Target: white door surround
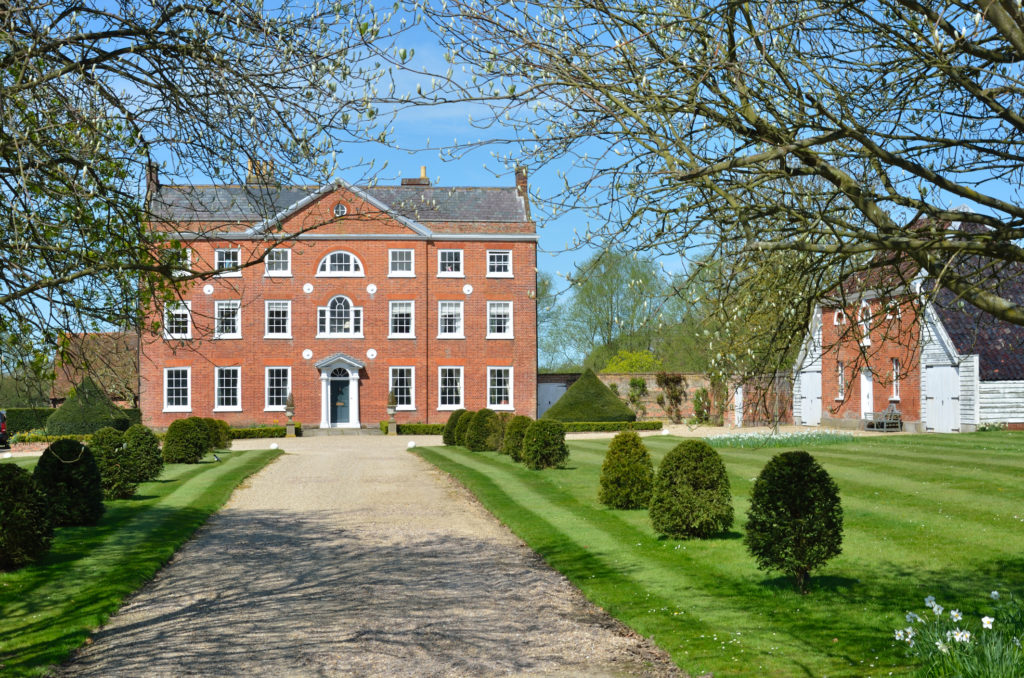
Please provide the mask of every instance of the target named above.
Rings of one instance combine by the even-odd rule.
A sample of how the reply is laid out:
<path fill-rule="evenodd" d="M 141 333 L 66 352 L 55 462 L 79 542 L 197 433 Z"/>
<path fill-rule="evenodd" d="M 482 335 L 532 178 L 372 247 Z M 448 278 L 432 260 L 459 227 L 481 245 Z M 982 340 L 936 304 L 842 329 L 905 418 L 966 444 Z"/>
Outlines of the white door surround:
<path fill-rule="evenodd" d="M 873 380 L 871 371 L 867 368 L 862 368 L 860 376 L 861 406 L 861 415 L 862 419 L 871 419 L 874 411 L 873 402 Z"/>
<path fill-rule="evenodd" d="M 925 422 L 926 430 L 938 432 L 951 432 L 960 430 L 960 419 L 959 398 L 960 394 L 959 371 L 958 367 L 954 365 L 927 365 L 925 371 Z"/>
<path fill-rule="evenodd" d="M 359 375 L 361 368 L 366 367 L 364 363 L 343 353 L 337 353 L 314 364 L 319 371 L 321 387 L 321 417 L 320 428 L 357 428 L 361 427 L 359 415 Z M 331 399 L 331 381 L 341 379 L 348 379 L 348 398 L 347 407 L 348 421 L 332 422 L 332 413 L 335 409 Z"/>

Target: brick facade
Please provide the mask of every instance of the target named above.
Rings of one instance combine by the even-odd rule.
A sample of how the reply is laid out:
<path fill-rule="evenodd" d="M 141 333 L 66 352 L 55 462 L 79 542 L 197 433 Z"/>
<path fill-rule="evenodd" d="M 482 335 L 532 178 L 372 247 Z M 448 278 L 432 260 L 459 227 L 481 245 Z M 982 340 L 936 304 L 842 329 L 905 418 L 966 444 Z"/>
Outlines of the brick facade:
<path fill-rule="evenodd" d="M 871 397 L 870 411 L 879 412 L 894 404 L 905 422 L 917 422 L 921 420 L 920 330 L 916 315 L 918 307 L 908 299 L 902 299 L 898 305 L 884 305 L 876 299 L 846 308 L 844 312 L 834 307 L 823 307 L 822 312 L 822 405 L 824 418 L 854 420 L 861 419 L 864 407 L 862 386 L 870 373 Z M 839 363 L 843 363 L 844 385 L 840 390 Z M 894 361 L 898 361 L 899 378 L 894 380 Z M 894 392 L 894 381 L 898 381 L 898 393 Z"/>
<path fill-rule="evenodd" d="M 359 373 L 346 392 L 353 422 L 370 427 L 385 419 L 391 367 L 413 368 L 412 407 L 399 407 L 397 422 L 445 422 L 452 408 L 439 405 L 439 368 L 462 368 L 462 406 L 475 410 L 488 406 L 533 416 L 536 412 L 536 241 L 532 222 L 460 222 L 458 235 L 426 225 L 418 231 L 342 186 L 292 213 L 281 224 L 282 233 L 305 233 L 279 246 L 292 252 L 290 276 L 268 276 L 263 262 L 244 268 L 239 276 L 199 279 L 182 297 L 191 307 L 192 339 L 174 339 L 151 335 L 141 340 L 140 404 L 146 424 L 164 428 L 177 418 L 191 415 L 221 418 L 233 425 L 286 423 L 282 407 L 267 408 L 267 368 L 289 368 L 296 420 L 308 428 L 322 425 L 327 380 L 335 367 Z M 216 249 L 240 248 L 243 262 L 260 256 L 270 244 L 266 238 L 241 234 L 252 222 L 211 233 L 210 224 L 225 224 L 212 213 L 193 225 L 179 223 L 177 229 L 208 234 L 182 243 L 192 250 L 191 263 L 193 271 L 214 270 Z M 318 310 L 340 294 L 362 311 L 362 336 L 318 337 Z M 240 403 L 229 410 L 215 408 L 217 367 L 238 367 Z M 167 368 L 188 368 L 189 411 L 170 411 L 165 396 Z M 214 339 L 215 311 L 217 301 L 239 301 L 240 337 Z M 361 265 L 361 275 L 327 277 L 316 274 L 321 261 L 332 252 L 349 252 Z M 512 302 L 512 332 L 509 338 L 488 338 L 488 302 Z M 290 338 L 277 338 L 266 335 L 267 301 L 290 302 Z M 439 338 L 439 303 L 462 302 L 463 338 Z M 412 337 L 389 338 L 391 301 L 413 302 Z M 488 368 L 511 368 L 511 403 L 488 402 Z M 461 250 L 463 277 L 438 276 L 438 250 Z M 389 250 L 413 251 L 413 276 L 391 276 Z M 488 276 L 488 251 L 511 253 L 511 276 Z M 341 200 L 349 209 L 344 218 L 334 218 L 330 212 Z M 316 364 L 340 353 L 340 361 L 319 369 Z"/>

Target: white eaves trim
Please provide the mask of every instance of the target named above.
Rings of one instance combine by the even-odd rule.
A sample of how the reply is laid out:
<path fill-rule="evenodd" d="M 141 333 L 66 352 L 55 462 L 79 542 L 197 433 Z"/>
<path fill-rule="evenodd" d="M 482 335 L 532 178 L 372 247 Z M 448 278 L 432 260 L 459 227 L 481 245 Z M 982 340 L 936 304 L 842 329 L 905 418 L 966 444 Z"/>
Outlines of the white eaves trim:
<path fill-rule="evenodd" d="M 245 231 L 246 236 L 262 236 L 271 226 L 279 224 L 292 215 L 321 197 L 340 188 L 344 188 L 361 199 L 373 205 L 412 230 L 421 236 L 432 236 L 432 231 L 421 224 L 399 214 L 381 201 L 343 179 L 338 179 L 329 183 L 289 206 L 277 214 L 254 225 Z"/>
<path fill-rule="evenodd" d="M 330 234 L 306 233 L 295 236 L 288 234 L 249 234 L 249 230 L 245 231 L 209 233 L 200 233 L 184 231 L 164 234 L 170 239 L 183 241 L 196 239 L 211 240 L 242 241 L 262 241 L 268 239 L 326 241 L 334 240 L 343 241 L 375 241 L 379 240 L 404 241 L 516 242 L 539 242 L 539 235 L 535 233 L 493 234 L 474 234 L 470 233 L 454 234 L 432 233 L 426 236 L 413 234 Z"/>

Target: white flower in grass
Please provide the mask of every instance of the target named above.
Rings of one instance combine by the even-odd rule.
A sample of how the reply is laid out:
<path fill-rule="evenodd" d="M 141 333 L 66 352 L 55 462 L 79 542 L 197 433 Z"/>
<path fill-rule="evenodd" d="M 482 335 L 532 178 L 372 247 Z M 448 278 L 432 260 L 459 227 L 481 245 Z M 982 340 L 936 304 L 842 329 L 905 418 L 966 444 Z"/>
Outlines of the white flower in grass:
<path fill-rule="evenodd" d="M 946 640 L 948 641 L 952 640 L 953 636 L 954 635 L 952 630 L 947 630 L 946 633 Z"/>
<path fill-rule="evenodd" d="M 917 622 L 922 621 L 921 617 L 916 614 L 912 612 L 908 612 L 906 616 L 906 622 L 913 623 Z"/>
<path fill-rule="evenodd" d="M 905 634 L 907 639 L 909 640 L 914 637 L 915 633 L 915 629 L 912 627 L 907 627 L 904 631 Z"/>
<path fill-rule="evenodd" d="M 935 604 L 932 608 L 933 611 L 936 616 L 941 616 L 944 609 L 941 605 Z"/>
<path fill-rule="evenodd" d="M 936 602 L 936 600 L 934 596 L 930 595 L 926 597 L 924 601 L 926 606 L 930 608 L 934 606 Z"/>
<path fill-rule="evenodd" d="M 984 616 L 981 621 L 982 621 L 983 628 L 988 629 L 992 629 L 993 627 L 994 617 Z"/>
<path fill-rule="evenodd" d="M 912 639 L 908 639 L 908 641 L 907 642 L 909 647 L 913 648 L 915 645 L 915 641 Z"/>
<path fill-rule="evenodd" d="M 905 639 L 905 635 L 903 630 L 901 629 L 896 629 L 894 633 L 895 640 L 900 641 L 906 640 Z"/>
<path fill-rule="evenodd" d="M 998 591 L 995 590 L 990 593 L 990 597 L 994 600 L 999 600 L 1000 596 Z"/>
<path fill-rule="evenodd" d="M 948 654 L 949 649 L 947 644 L 940 641 L 936 641 L 935 644 L 938 650 L 944 653 Z"/>
<path fill-rule="evenodd" d="M 953 621 L 962 621 L 962 615 L 960 611 L 955 609 L 950 611 L 950 615 Z"/>
<path fill-rule="evenodd" d="M 956 628 L 953 632 L 953 639 L 958 642 L 964 643 L 968 643 L 970 641 L 971 635 L 969 631 Z"/>

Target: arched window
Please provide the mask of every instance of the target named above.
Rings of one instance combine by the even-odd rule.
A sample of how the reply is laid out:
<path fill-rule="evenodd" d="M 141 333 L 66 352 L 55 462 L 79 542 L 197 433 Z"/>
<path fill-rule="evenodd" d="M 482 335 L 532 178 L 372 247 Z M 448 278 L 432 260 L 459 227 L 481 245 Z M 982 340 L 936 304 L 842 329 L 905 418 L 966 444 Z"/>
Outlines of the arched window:
<path fill-rule="evenodd" d="M 349 379 L 350 375 L 347 369 L 343 368 L 335 368 L 331 373 L 330 377 L 333 379 Z"/>
<path fill-rule="evenodd" d="M 318 308 L 318 337 L 335 337 L 339 336 L 362 337 L 362 308 L 353 306 L 351 302 L 347 297 L 339 295 L 331 299 L 327 306 Z"/>
<path fill-rule="evenodd" d="M 364 275 L 362 264 L 357 257 L 350 253 L 345 251 L 337 251 L 329 254 L 321 260 L 316 273 L 317 277 L 363 277 Z"/>

